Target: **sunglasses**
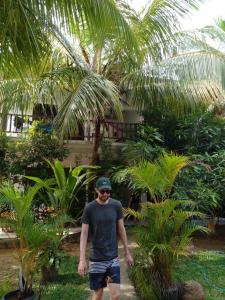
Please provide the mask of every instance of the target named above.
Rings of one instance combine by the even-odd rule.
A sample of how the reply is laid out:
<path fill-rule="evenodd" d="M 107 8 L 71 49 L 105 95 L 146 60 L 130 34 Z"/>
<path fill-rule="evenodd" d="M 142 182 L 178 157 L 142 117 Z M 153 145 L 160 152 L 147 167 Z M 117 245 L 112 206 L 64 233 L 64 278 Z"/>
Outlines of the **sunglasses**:
<path fill-rule="evenodd" d="M 109 194 L 110 194 L 110 190 L 108 189 L 103 189 L 99 191 L 101 194 L 106 194 L 104 193 Z"/>

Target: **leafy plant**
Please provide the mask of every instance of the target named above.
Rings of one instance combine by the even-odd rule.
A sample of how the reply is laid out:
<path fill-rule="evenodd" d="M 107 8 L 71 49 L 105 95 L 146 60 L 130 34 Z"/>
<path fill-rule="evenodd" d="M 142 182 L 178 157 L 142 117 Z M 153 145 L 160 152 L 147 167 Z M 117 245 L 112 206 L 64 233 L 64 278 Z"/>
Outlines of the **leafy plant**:
<path fill-rule="evenodd" d="M 81 188 L 85 186 L 90 182 L 96 178 L 93 174 L 93 170 L 97 167 L 89 166 L 78 166 L 74 168 L 70 167 L 68 174 L 66 174 L 63 164 L 59 160 L 55 160 L 53 164 L 47 160 L 47 162 L 53 172 L 54 176 L 46 180 L 42 180 L 42 179 L 38 177 L 27 176 L 25 177 L 37 183 L 39 187 L 44 187 L 48 194 L 48 199 L 46 202 L 51 206 L 52 206 L 57 214 L 68 214 L 74 201 L 78 201 L 77 197 L 76 197 Z"/>
<path fill-rule="evenodd" d="M 141 221 L 140 225 L 137 228 L 137 240 L 140 248 L 137 253 L 137 259 L 141 265 L 143 273 L 148 274 L 148 283 L 152 287 L 149 291 L 156 293 L 157 280 L 160 282 L 161 294 L 167 292 L 167 289 L 172 286 L 172 271 L 175 263 L 180 255 L 185 253 L 186 248 L 189 243 L 192 233 L 199 230 L 204 231 L 208 231 L 203 227 L 197 225 L 191 221 L 194 216 L 203 217 L 200 212 L 192 211 L 188 208 L 193 205 L 193 201 L 170 199 L 171 191 L 177 176 L 181 169 L 187 165 L 188 158 L 184 156 L 179 156 L 165 153 L 154 163 L 144 161 L 126 169 L 127 174 L 130 174 L 131 185 L 134 189 L 138 188 L 149 193 L 153 202 L 149 202 L 142 204 L 140 213 L 130 209 L 125 209 L 125 216 L 133 216 Z M 140 278 L 136 278 L 139 282 Z"/>
<path fill-rule="evenodd" d="M 18 190 L 12 185 L 0 187 L 1 202 L 5 199 L 11 204 L 13 211 L 10 217 L 1 217 L 0 220 L 1 225 L 6 226 L 10 226 L 15 232 L 18 238 L 18 248 L 15 243 L 15 247 L 20 267 L 19 278 L 19 292 L 18 299 L 23 299 L 28 296 L 31 296 L 33 292 L 32 287 L 35 272 L 38 270 L 40 261 L 39 257 L 45 244 L 52 240 L 56 237 L 56 232 L 52 230 L 47 224 L 38 223 L 34 221 L 34 217 L 31 211 L 31 207 L 34 197 L 40 188 L 40 186 L 29 187 L 25 192 Z"/>
<path fill-rule="evenodd" d="M 162 136 L 157 129 L 147 125 L 139 125 L 139 126 L 136 139 L 133 141 L 128 142 L 123 148 L 121 153 L 128 162 L 128 163 L 132 163 L 136 161 L 145 160 L 153 160 L 159 156 L 162 152 L 162 146 L 163 140 Z"/>
<path fill-rule="evenodd" d="M 225 165 L 225 151 L 221 150 L 212 154 L 207 153 L 203 155 L 192 155 L 190 162 L 188 167 L 186 168 L 179 174 L 174 187 L 174 197 L 178 198 L 189 199 L 195 202 L 196 209 L 198 209 L 203 212 L 211 216 L 222 214 L 223 212 L 224 203 L 223 202 L 225 189 L 224 187 Z"/>
<path fill-rule="evenodd" d="M 175 135 L 180 146 L 178 146 L 180 151 L 185 152 L 192 154 L 197 153 L 201 154 L 208 153 L 212 153 L 224 149 L 225 145 L 225 119 L 222 117 L 209 112 L 202 114 L 197 114 L 185 118 L 179 122 L 178 128 L 175 133 Z"/>
<path fill-rule="evenodd" d="M 40 174 L 40 167 L 41 169 L 42 177 L 46 177 L 46 163 L 45 159 L 52 161 L 56 159 L 62 160 L 67 156 L 67 151 L 54 133 L 49 133 L 42 130 L 36 130 L 37 124 L 33 127 L 28 134 L 24 137 L 15 142 L 15 146 L 10 148 L 7 155 L 7 162 L 10 167 L 10 172 L 13 174 L 26 174 L 31 172 L 30 169 L 38 170 L 38 174 Z"/>
<path fill-rule="evenodd" d="M 67 231 L 65 227 L 65 224 L 75 222 L 68 215 L 75 202 L 78 203 L 77 195 L 79 191 L 95 178 L 92 171 L 95 168 L 91 166 L 79 166 L 74 168 L 70 168 L 68 174 L 66 174 L 63 164 L 59 160 L 55 160 L 54 163 L 47 161 L 54 175 L 53 177 L 45 180 L 38 177 L 27 176 L 25 177 L 35 182 L 40 189 L 42 189 L 42 198 L 45 198 L 45 203 L 53 209 L 56 215 L 56 219 L 53 224 L 55 228 L 60 228 L 60 231 L 53 241 L 49 241 L 45 249 L 42 253 L 42 259 L 44 267 L 42 276 L 45 280 L 43 281 L 50 281 L 52 276 L 57 272 L 56 269 L 64 256 L 61 252 L 60 247 L 62 241 L 67 235 Z M 49 272 L 49 278 L 43 274 Z"/>

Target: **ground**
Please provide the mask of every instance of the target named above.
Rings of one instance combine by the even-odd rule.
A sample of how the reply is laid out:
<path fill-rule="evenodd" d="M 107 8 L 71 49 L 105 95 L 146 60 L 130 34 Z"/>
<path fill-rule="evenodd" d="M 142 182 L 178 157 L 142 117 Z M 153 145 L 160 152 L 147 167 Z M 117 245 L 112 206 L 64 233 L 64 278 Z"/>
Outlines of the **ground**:
<path fill-rule="evenodd" d="M 224 251 L 225 243 L 225 225 L 221 225 L 216 227 L 216 235 L 212 236 L 208 236 L 204 235 L 193 237 L 193 244 L 191 250 L 195 251 L 202 250 L 217 250 Z M 13 250 L 7 249 L 0 249 L 0 263 L 1 267 L 0 272 L 0 282 L 12 282 L 16 288 L 17 280 L 18 269 L 17 262 Z M 127 297 L 122 299 L 135 299 L 134 292 L 128 278 L 126 274 L 125 263 L 123 263 L 122 266 L 123 281 L 124 285 L 122 287 L 122 292 Z M 69 254 L 77 256 L 79 255 L 79 245 L 77 239 L 73 240 L 73 239 L 68 241 L 64 244 L 64 248 Z M 129 238 L 129 244 L 131 248 L 135 245 L 132 240 L 132 235 L 128 234 Z M 122 250 L 122 246 L 120 244 L 120 256 L 123 260 Z M 106 291 L 107 296 L 108 291 Z M 107 299 L 106 297 L 103 299 Z"/>

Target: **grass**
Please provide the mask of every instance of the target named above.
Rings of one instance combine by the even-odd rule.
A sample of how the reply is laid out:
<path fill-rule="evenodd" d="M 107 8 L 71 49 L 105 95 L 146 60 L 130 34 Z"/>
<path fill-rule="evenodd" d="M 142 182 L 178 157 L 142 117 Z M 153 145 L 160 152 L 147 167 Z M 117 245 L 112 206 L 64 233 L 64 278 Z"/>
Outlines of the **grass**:
<path fill-rule="evenodd" d="M 195 280 L 202 284 L 205 290 L 206 296 L 206 300 L 225 300 L 225 284 L 224 286 L 225 279 L 225 253 L 216 251 L 201 251 L 191 256 L 184 258 L 180 259 L 175 269 L 174 278 L 176 281 L 180 281 Z"/>
<path fill-rule="evenodd" d="M 77 273 L 78 261 L 78 257 L 70 257 L 68 256 L 62 263 L 60 267 L 59 274 L 57 281 L 49 284 L 45 289 L 41 299 L 46 300 L 69 300 L 73 299 L 80 300 L 87 300 L 89 294 L 88 290 L 87 281 L 87 277 L 81 278 Z"/>
<path fill-rule="evenodd" d="M 73 299 L 80 300 L 87 300 L 89 295 L 87 281 L 87 277 L 81 278 L 77 273 L 78 261 L 78 257 L 72 257 L 68 256 L 63 261 L 60 267 L 59 271 L 59 275 L 56 281 L 49 284 L 43 288 L 41 298 L 39 298 L 39 291 L 38 276 L 36 282 L 37 282 L 34 286 L 34 290 L 37 296 L 37 299 L 46 300 L 69 300 Z M 5 294 L 12 290 L 13 290 L 12 286 L 8 280 L 0 283 L 0 299 Z"/>
<path fill-rule="evenodd" d="M 11 285 L 10 281 L 6 280 L 5 281 L 1 281 L 0 284 L 0 298 L 1 298 L 7 293 L 12 290 L 13 290 L 12 283 Z"/>

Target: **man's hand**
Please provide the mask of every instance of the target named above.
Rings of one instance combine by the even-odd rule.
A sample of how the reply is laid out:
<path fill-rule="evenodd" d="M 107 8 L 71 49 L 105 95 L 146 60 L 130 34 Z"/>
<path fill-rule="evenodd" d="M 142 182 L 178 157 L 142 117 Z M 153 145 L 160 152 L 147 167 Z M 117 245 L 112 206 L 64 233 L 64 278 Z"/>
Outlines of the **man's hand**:
<path fill-rule="evenodd" d="M 87 267 L 86 260 L 80 260 L 78 267 L 78 274 L 82 277 L 84 277 L 87 271 Z"/>
<path fill-rule="evenodd" d="M 128 266 L 131 267 L 134 265 L 134 261 L 130 253 L 129 252 L 125 254 L 125 259 L 127 263 Z"/>

